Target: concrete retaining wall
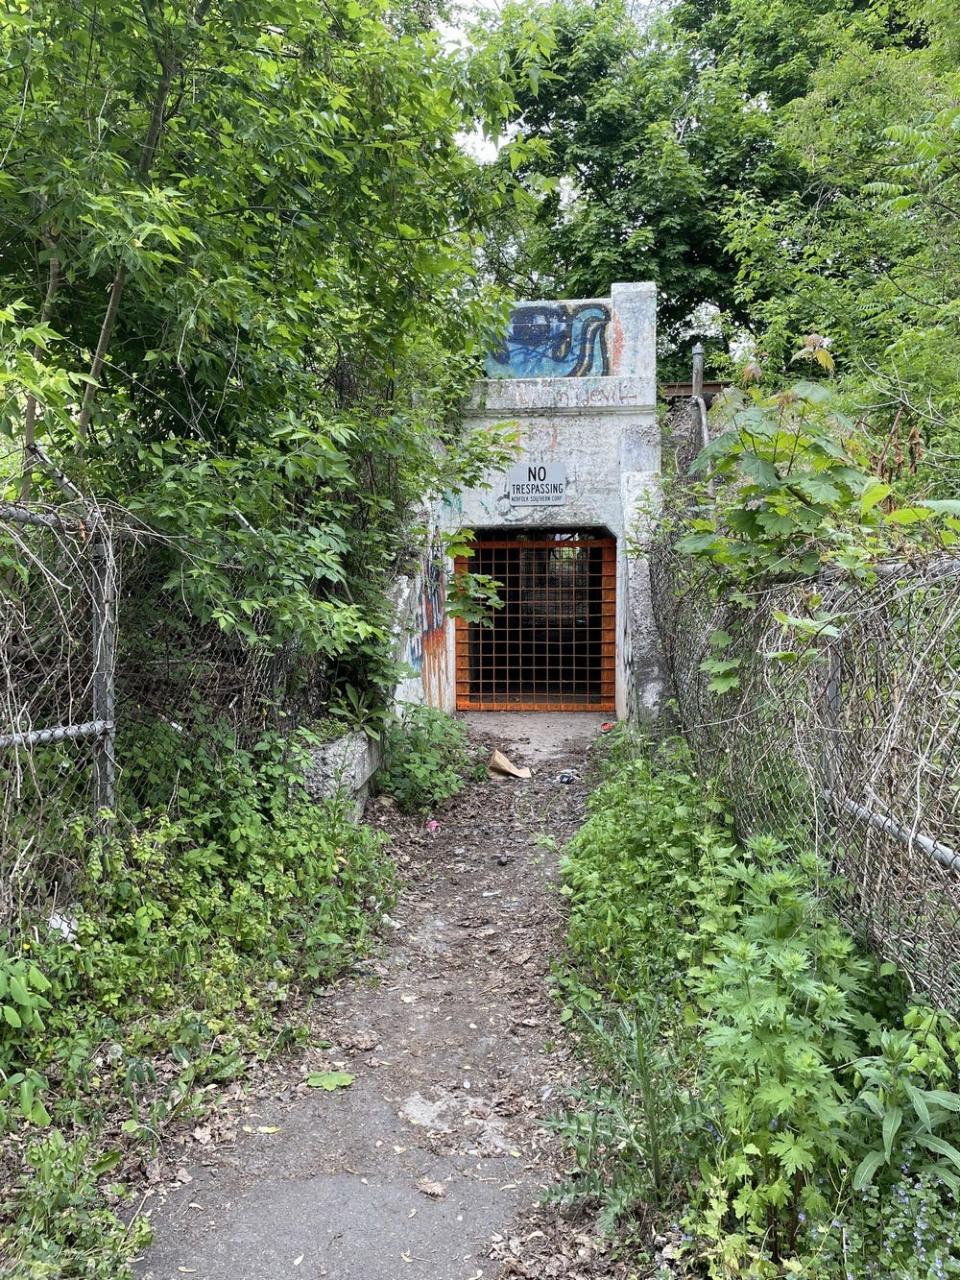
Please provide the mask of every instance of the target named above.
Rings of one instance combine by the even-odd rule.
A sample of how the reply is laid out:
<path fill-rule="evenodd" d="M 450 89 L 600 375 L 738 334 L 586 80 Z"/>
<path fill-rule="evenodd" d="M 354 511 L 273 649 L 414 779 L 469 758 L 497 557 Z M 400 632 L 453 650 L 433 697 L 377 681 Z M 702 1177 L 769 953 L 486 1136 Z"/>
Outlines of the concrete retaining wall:
<path fill-rule="evenodd" d="M 320 801 L 341 793 L 353 798 L 360 802 L 365 798 L 370 781 L 380 765 L 381 755 L 379 745 L 360 732 L 351 732 L 311 750 L 309 764 L 303 779 L 304 787 L 311 799 Z"/>

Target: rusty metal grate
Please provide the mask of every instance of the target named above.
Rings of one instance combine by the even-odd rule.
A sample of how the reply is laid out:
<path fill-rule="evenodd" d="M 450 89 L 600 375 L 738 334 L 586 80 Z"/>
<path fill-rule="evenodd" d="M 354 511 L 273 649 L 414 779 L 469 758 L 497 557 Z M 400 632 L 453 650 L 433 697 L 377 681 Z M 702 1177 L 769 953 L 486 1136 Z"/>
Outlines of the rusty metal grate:
<path fill-rule="evenodd" d="M 454 569 L 489 575 L 501 584 L 499 592 L 505 606 L 494 614 L 488 626 L 456 620 L 456 706 L 462 710 L 541 710 L 614 712 L 615 706 L 616 620 L 616 548 L 614 538 L 559 535 L 549 537 L 476 542 L 474 556 L 458 558 Z"/>

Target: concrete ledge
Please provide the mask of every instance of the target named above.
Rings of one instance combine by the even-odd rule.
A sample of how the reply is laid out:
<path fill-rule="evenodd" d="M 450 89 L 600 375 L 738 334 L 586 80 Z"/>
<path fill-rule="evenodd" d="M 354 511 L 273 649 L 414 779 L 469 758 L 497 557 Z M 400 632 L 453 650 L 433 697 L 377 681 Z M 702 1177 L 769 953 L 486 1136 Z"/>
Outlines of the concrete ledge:
<path fill-rule="evenodd" d="M 656 412 L 656 386 L 652 373 L 648 376 L 610 376 L 522 379 L 484 379 L 478 383 L 468 402 L 466 413 L 468 417 L 519 417 L 529 414 L 543 415 L 584 414 L 635 414 L 639 411 Z"/>
<path fill-rule="evenodd" d="M 342 793 L 360 799 L 366 795 L 369 782 L 381 764 L 381 748 L 361 732 L 351 732 L 333 741 L 313 748 L 310 753 L 310 762 L 303 779 L 304 787 L 311 799 L 321 801 Z"/>

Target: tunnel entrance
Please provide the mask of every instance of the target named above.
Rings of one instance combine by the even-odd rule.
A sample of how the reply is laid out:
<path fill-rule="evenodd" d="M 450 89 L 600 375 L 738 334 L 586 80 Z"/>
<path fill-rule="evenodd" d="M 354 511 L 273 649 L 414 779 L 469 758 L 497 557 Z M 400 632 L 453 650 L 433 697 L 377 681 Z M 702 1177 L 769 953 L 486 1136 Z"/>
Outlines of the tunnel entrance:
<path fill-rule="evenodd" d="M 539 529 L 526 534 L 490 532 L 477 538 L 474 556 L 457 558 L 455 571 L 489 575 L 498 582 L 503 608 L 494 612 L 486 625 L 456 620 L 456 690 L 458 710 L 575 711 L 614 712 L 616 665 L 616 542 L 610 535 L 569 530 L 548 532 Z"/>

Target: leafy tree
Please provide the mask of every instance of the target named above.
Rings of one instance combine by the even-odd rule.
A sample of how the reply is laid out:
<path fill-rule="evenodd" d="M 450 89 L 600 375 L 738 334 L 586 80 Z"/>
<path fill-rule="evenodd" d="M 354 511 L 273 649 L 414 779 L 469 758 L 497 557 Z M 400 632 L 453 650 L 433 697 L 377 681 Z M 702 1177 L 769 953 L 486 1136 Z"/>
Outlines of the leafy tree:
<path fill-rule="evenodd" d="M 752 317 L 759 357 L 776 374 L 798 335 L 812 328 L 829 336 L 848 402 L 869 416 L 879 470 L 912 486 L 944 483 L 944 464 L 955 474 L 960 413 L 960 368 L 957 321 L 960 286 L 957 252 L 960 213 L 957 182 L 960 81 L 955 71 L 959 29 L 955 16 L 926 5 L 915 24 L 916 38 L 894 48 L 874 49 L 855 36 L 846 40 L 814 75 L 809 92 L 785 111 L 781 146 L 798 175 L 798 190 L 787 198 L 763 204 L 748 192 L 739 194 L 728 215 L 729 243 L 739 262 L 739 295 Z"/>
<path fill-rule="evenodd" d="M 497 216 L 508 180 L 482 171 L 463 152 L 457 137 L 474 120 L 496 121 L 510 105 L 509 89 L 489 68 L 448 52 L 416 13 L 392 10 L 378 0 L 103 0 L 11 0 L 0 19 L 3 167 L 0 183 L 0 235 L 2 427 L 25 464 L 6 467 L 20 496 L 50 492 L 50 477 L 30 448 L 35 439 L 81 488 L 129 507 L 190 551 L 163 553 L 160 574 L 195 613 L 262 646 L 289 643 L 334 662 L 375 646 L 385 630 L 382 586 L 404 552 L 406 518 L 425 492 L 462 483 L 479 461 L 480 447 L 460 447 L 454 410 L 496 314 L 495 299 L 476 277 L 475 252 L 482 224 Z"/>
<path fill-rule="evenodd" d="M 884 71 L 925 58 L 931 32 L 900 2 L 882 8 L 856 0 L 775 0 L 684 0 L 640 25 L 619 0 L 561 0 L 543 7 L 543 19 L 557 30 L 555 53 L 538 83 L 518 96 L 519 122 L 529 137 L 550 147 L 546 160 L 536 156 L 520 170 L 539 203 L 535 217 L 518 233 L 522 250 L 496 255 L 501 279 L 524 278 L 544 291 L 575 296 L 604 293 L 614 279 L 650 278 L 657 282 L 666 352 L 688 347 L 694 336 L 729 339 L 770 327 L 765 308 L 789 307 L 793 283 L 779 259 L 792 255 L 823 275 L 842 275 L 850 241 L 862 240 L 864 166 L 878 150 L 877 113 L 902 109 L 904 96 L 917 98 L 918 86 L 899 74 L 887 90 Z M 825 134 L 819 153 L 840 168 L 848 157 L 842 192 L 853 208 L 839 244 L 823 244 L 803 219 L 830 218 L 831 206 L 811 177 L 797 132 L 805 103 Z M 816 322 L 807 317 L 776 334 L 781 363 Z M 826 69 L 846 64 L 848 85 L 838 79 L 836 102 L 817 110 L 815 99 L 824 97 Z M 496 39 L 513 44 L 513 26 L 527 11 L 509 10 Z M 895 236 L 888 252 L 899 252 Z"/>
<path fill-rule="evenodd" d="M 702 303 L 712 303 L 735 316 L 734 263 L 725 247 L 721 213 L 733 184 L 747 180 L 764 190 L 778 190 L 783 178 L 771 162 L 773 143 L 769 113 L 745 98 L 737 84 L 714 68 L 698 66 L 697 50 L 660 20 L 645 32 L 637 29 L 619 0 L 604 0 L 602 4 L 563 3 L 546 6 L 542 19 L 556 30 L 556 47 L 546 75 L 518 96 L 519 121 L 528 139 L 542 140 L 550 150 L 519 170 L 540 203 L 526 233 L 520 268 L 544 291 L 564 296 L 599 296 L 616 280 L 654 279 L 660 288 L 660 327 L 675 341 Z M 512 43 L 519 12 L 508 12 L 500 38 Z"/>
<path fill-rule="evenodd" d="M 543 21 L 556 31 L 556 47 L 545 74 L 518 95 L 518 120 L 528 138 L 542 140 L 550 149 L 520 169 L 540 204 L 530 224 L 522 233 L 523 253 L 500 258 L 503 277 L 521 273 L 547 291 L 574 296 L 604 294 L 613 280 L 648 278 L 659 284 L 661 325 L 668 349 L 696 334 L 715 335 L 718 312 L 728 331 L 750 325 L 752 309 L 737 284 L 737 260 L 726 228 L 731 204 L 745 192 L 762 208 L 797 189 L 793 157 L 779 146 L 779 107 L 807 88 L 816 65 L 845 28 L 863 29 L 865 41 L 890 39 L 885 23 L 860 10 L 857 0 L 820 0 L 811 18 L 810 7 L 786 2 L 771 6 L 755 0 L 715 3 L 690 0 L 659 14 L 646 26 L 638 25 L 620 0 L 561 0 L 543 7 Z M 527 10 L 508 10 L 496 39 L 516 45 Z"/>

